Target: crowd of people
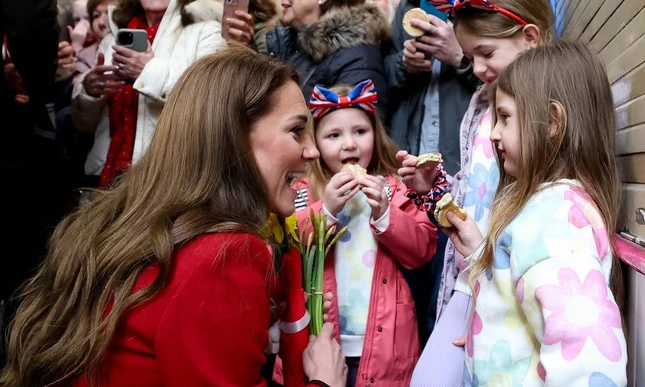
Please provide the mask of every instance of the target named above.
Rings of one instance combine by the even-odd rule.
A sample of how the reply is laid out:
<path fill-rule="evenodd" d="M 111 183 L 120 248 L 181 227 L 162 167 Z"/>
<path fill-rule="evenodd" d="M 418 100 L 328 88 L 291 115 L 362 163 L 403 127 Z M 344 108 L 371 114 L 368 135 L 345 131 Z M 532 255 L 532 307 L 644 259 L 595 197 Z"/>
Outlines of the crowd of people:
<path fill-rule="evenodd" d="M 7 259 L 13 263 L 0 277 L 0 386 L 403 386 L 626 385 L 627 354 L 622 315 L 623 284 L 612 241 L 620 203 L 614 149 L 615 118 L 609 82 L 599 59 L 583 44 L 560 41 L 554 33 L 553 13 L 547 0 L 341 0 L 250 0 L 247 11 L 223 12 L 234 0 L 28 0 L 27 9 L 6 4 L 0 11 L 3 38 L 5 139 L 2 149 L 2 173 L 8 196 L 3 213 L 10 230 L 2 235 Z M 308 313 L 294 323 L 285 317 L 304 313 L 301 284 L 286 277 L 301 272 L 289 259 L 290 218 L 311 235 L 310 213 L 325 214 L 327 235 L 345 230 L 324 259 L 323 288 L 305 298 L 324 293 L 324 325 L 321 333 L 301 343 L 289 336 L 307 331 Z M 145 30 L 148 48 L 139 51 L 121 45 L 117 38 L 120 29 Z M 449 16 L 446 21 L 429 14 L 427 21 L 404 17 L 409 10 L 429 4 Z M 449 197 L 464 213 L 447 212 L 447 227 L 436 215 Z M 438 153 L 440 161 L 421 166 L 419 155 Z M 274 218 L 282 238 L 266 232 Z M 411 37 L 408 26 L 424 32 Z M 348 172 L 348 163 L 365 172 Z"/>

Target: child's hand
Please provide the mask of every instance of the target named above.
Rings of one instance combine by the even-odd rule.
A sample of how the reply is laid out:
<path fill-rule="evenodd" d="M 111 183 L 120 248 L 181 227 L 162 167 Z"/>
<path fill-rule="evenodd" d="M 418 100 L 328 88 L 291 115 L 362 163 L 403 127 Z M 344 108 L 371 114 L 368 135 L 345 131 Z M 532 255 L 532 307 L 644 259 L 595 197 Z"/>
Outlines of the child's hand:
<path fill-rule="evenodd" d="M 481 244 L 484 239 L 474 220 L 469 216 L 467 216 L 466 220 L 461 220 L 458 216 L 451 212 L 447 214 L 448 221 L 455 227 L 449 228 L 444 228 L 443 230 L 453 243 L 458 251 L 465 257 L 470 256 Z"/>
<path fill-rule="evenodd" d="M 358 192 L 359 188 L 358 182 L 351 173 L 345 172 L 339 172 L 333 176 L 325 188 L 323 196 L 323 204 L 332 216 L 336 217 L 339 212 L 343 209 L 347 201 L 353 197 Z"/>
<path fill-rule="evenodd" d="M 457 346 L 458 347 L 463 347 L 465 346 L 467 341 L 468 333 L 465 333 L 464 335 L 452 341 L 453 345 Z"/>
<path fill-rule="evenodd" d="M 67 28 L 69 32 L 71 44 L 75 51 L 78 52 L 82 49 L 84 44 L 91 29 L 91 27 L 88 21 L 83 19 L 78 22 L 73 28 L 68 25 Z"/>
<path fill-rule="evenodd" d="M 367 201 L 372 209 L 372 220 L 379 220 L 385 213 L 389 205 L 388 197 L 385 189 L 383 180 L 375 176 L 367 175 L 367 176 L 359 180 L 359 182 L 363 187 L 362 191 L 367 197 Z"/>
<path fill-rule="evenodd" d="M 436 176 L 436 168 L 430 168 L 416 169 L 417 160 L 418 160 L 416 156 L 410 155 L 405 151 L 399 151 L 396 155 L 397 160 L 402 161 L 402 167 L 398 171 L 399 175 L 408 188 L 419 194 L 423 195 L 429 192 L 433 188 Z"/>

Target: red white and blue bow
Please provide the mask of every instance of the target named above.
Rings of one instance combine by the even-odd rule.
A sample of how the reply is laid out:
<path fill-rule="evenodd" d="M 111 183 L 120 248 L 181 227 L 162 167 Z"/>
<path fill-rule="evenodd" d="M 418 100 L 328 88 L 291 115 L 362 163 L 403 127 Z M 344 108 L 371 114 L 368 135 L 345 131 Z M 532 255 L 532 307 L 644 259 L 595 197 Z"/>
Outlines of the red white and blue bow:
<path fill-rule="evenodd" d="M 455 12 L 465 8 L 474 8 L 486 11 L 492 11 L 501 13 L 510 18 L 523 25 L 527 24 L 527 22 L 517 15 L 503 8 L 498 6 L 491 0 L 428 0 L 440 11 L 445 12 L 453 16 Z"/>
<path fill-rule="evenodd" d="M 337 109 L 350 107 L 362 109 L 373 115 L 378 101 L 378 96 L 373 81 L 368 79 L 358 84 L 345 96 L 338 96 L 335 92 L 320 86 L 315 86 L 312 93 L 309 103 L 309 108 L 314 119 L 318 119 L 324 115 Z"/>

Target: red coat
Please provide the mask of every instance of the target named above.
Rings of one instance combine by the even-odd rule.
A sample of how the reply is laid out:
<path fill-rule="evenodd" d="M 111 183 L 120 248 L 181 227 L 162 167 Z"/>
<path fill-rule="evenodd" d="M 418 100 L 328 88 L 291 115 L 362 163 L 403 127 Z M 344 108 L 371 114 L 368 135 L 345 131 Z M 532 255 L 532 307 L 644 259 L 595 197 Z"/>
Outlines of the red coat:
<path fill-rule="evenodd" d="M 270 324 L 270 295 L 276 293 L 277 281 L 271 255 L 261 238 L 246 234 L 215 233 L 202 236 L 180 249 L 175 258 L 169 285 L 151 300 L 124 316 L 103 362 L 101 387 L 201 386 L 234 387 L 267 386 L 259 371 L 266 361 L 264 351 L 269 344 L 268 331 Z M 137 283 L 135 291 L 150 284 L 158 271 L 156 264 L 145 271 Z M 75 386 L 87 386 L 82 377 Z"/>

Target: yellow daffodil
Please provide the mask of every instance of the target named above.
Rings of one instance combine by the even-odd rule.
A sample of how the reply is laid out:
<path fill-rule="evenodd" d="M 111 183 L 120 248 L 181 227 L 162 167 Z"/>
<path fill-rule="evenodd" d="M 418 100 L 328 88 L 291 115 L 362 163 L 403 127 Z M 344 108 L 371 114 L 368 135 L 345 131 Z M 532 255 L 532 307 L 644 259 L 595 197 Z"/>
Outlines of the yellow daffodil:
<path fill-rule="evenodd" d="M 291 235 L 292 239 L 297 243 L 299 243 L 298 230 L 298 220 L 297 216 L 294 214 L 285 219 L 285 226 L 287 234 Z"/>
<path fill-rule="evenodd" d="M 266 225 L 264 231 L 263 235 L 268 239 L 272 234 L 278 243 L 282 243 L 284 239 L 284 232 L 279 222 L 277 215 L 273 213 L 271 213 Z"/>

